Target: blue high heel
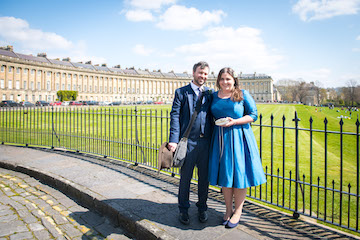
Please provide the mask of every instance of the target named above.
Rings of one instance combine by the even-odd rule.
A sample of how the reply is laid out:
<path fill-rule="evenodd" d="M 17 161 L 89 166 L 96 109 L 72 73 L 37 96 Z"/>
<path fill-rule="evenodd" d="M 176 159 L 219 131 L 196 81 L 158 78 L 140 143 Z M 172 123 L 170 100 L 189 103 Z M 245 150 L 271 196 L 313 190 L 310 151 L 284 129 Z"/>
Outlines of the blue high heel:
<path fill-rule="evenodd" d="M 229 220 L 225 226 L 227 228 L 235 228 L 239 223 L 239 221 L 235 223 L 231 223 L 230 220 Z"/>
<path fill-rule="evenodd" d="M 226 226 L 228 224 L 229 220 L 222 220 L 222 225 Z"/>

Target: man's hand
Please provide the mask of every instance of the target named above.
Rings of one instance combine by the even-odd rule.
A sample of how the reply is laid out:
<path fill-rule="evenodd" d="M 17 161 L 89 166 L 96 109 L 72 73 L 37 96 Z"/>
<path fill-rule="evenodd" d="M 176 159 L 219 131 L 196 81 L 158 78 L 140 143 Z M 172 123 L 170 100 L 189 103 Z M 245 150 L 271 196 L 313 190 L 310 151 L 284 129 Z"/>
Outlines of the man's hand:
<path fill-rule="evenodd" d="M 168 145 L 168 149 L 173 152 L 175 152 L 175 151 L 177 147 L 177 143 L 171 142 L 169 142 Z"/>

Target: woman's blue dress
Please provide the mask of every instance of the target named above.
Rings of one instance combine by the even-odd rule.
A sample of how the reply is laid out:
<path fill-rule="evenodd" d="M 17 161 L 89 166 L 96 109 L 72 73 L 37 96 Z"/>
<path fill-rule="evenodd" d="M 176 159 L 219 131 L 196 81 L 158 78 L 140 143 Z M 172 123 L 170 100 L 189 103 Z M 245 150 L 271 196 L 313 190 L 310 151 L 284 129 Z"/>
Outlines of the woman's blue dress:
<path fill-rule="evenodd" d="M 245 188 L 256 186 L 266 182 L 265 176 L 260 158 L 256 140 L 250 124 L 236 125 L 228 127 L 215 126 L 212 138 L 209 166 L 209 180 L 211 185 L 216 185 L 224 187 Z M 242 90 L 243 94 L 243 100 L 239 102 L 233 102 L 230 98 L 222 99 L 218 97 L 218 92 L 215 92 L 211 107 L 211 111 L 215 119 L 229 117 L 236 119 L 243 117 L 244 115 L 248 115 L 257 121 L 257 110 L 255 102 L 247 90 Z"/>

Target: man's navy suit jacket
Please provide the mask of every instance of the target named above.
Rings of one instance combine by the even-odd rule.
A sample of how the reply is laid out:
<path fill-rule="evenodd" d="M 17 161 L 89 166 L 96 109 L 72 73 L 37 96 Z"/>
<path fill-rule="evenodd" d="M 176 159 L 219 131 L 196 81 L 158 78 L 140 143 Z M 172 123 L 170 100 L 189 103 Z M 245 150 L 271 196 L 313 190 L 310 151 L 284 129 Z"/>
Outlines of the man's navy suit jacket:
<path fill-rule="evenodd" d="M 183 136 L 190 121 L 191 117 L 195 110 L 196 104 L 194 100 L 196 97 L 196 95 L 190 84 L 189 84 L 176 90 L 171 112 L 170 115 L 171 120 L 170 123 L 170 131 L 169 142 L 178 143 Z M 211 139 L 213 124 L 212 117 L 210 112 L 210 108 L 212 99 L 212 95 L 209 90 L 211 89 L 205 86 L 204 91 L 204 99 L 199 113 L 188 138 L 190 142 L 196 142 L 199 137 L 201 133 L 201 129 L 199 125 L 202 125 L 204 131 L 203 133 L 205 138 Z"/>

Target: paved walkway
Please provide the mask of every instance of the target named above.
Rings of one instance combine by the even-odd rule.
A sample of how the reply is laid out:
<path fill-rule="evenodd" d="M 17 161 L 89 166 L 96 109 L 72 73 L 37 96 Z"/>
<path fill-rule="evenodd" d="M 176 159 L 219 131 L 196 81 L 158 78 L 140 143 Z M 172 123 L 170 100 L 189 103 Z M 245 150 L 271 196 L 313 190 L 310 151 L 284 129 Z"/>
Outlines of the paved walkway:
<path fill-rule="evenodd" d="M 62 193 L 53 188 L 43 184 L 37 180 L 22 173 L 0 168 L 0 238 L 13 240 L 14 239 L 81 239 L 131 239 L 125 235 L 125 231 L 119 227 L 115 228 L 105 217 L 101 216 L 95 212 L 83 207 Z"/>
<path fill-rule="evenodd" d="M 34 177 L 49 185 L 53 186 L 85 206 L 95 210 L 100 214 L 108 217 L 110 221 L 120 226 L 137 239 L 225 239 L 346 239 L 356 238 L 352 235 L 332 230 L 319 224 L 293 219 L 289 216 L 248 201 L 245 204 L 242 219 L 238 227 L 233 229 L 226 229 L 218 223 L 226 210 L 220 194 L 212 189 L 209 193 L 209 221 L 203 225 L 197 219 L 197 209 L 193 203 L 189 212 L 191 222 L 189 226 L 185 226 L 178 222 L 177 197 L 178 179 L 164 174 L 158 174 L 154 171 L 143 167 L 107 159 L 90 157 L 85 155 L 59 151 L 45 150 L 0 145 L 0 167 L 21 172 Z M 118 228 L 112 228 L 108 234 L 117 234 Z M 190 198 L 195 203 L 197 196 L 192 192 Z M 192 185 L 192 190 L 196 192 L 196 185 Z M 58 201 L 60 205 L 63 201 Z"/>

